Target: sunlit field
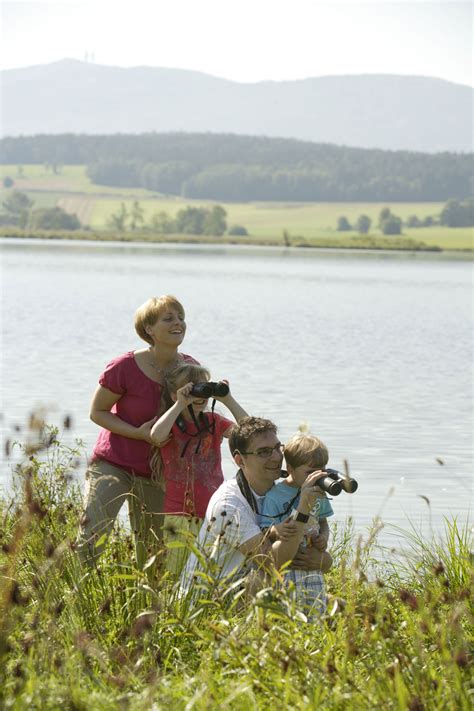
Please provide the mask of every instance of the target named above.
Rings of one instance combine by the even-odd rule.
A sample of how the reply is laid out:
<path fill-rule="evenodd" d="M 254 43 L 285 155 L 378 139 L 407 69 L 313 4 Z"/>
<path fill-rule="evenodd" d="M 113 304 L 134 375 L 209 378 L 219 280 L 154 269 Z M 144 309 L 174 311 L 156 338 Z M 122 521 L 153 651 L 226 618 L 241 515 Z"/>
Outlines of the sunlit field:
<path fill-rule="evenodd" d="M 197 206 L 213 204 L 211 201 L 182 199 L 178 197 L 164 196 L 141 189 L 99 186 L 92 184 L 86 174 L 85 166 L 62 166 L 59 175 L 41 165 L 1 166 L 2 177 L 9 176 L 15 181 L 15 187 L 28 193 L 36 207 L 50 207 L 58 205 L 67 211 L 76 214 L 84 225 L 94 230 L 106 230 L 109 226 L 111 214 L 119 212 L 122 201 L 130 212 L 134 201 L 138 200 L 143 211 L 145 225 L 150 222 L 154 214 L 165 211 L 171 218 L 181 209 L 189 205 Z M 361 214 L 366 214 L 372 221 L 370 235 L 381 237 L 377 226 L 379 213 L 383 207 L 390 207 L 391 211 L 405 221 L 412 214 L 421 219 L 428 216 L 437 217 L 444 203 L 310 203 L 254 202 L 248 203 L 220 203 L 227 210 L 227 226 L 238 224 L 245 227 L 250 237 L 257 240 L 266 239 L 283 243 L 283 231 L 289 235 L 293 243 L 326 240 L 332 246 L 347 246 L 356 231 L 338 232 L 336 228 L 339 216 L 344 216 L 353 224 Z M 444 249 L 473 250 L 473 228 L 450 228 L 436 225 L 428 228 L 403 228 L 403 237 Z"/>

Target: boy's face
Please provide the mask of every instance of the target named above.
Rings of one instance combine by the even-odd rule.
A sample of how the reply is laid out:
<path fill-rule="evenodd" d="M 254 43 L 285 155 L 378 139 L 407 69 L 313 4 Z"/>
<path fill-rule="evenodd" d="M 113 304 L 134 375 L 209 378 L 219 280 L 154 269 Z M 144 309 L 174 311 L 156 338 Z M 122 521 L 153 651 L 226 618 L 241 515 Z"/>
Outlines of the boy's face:
<path fill-rule="evenodd" d="M 291 475 L 294 482 L 300 488 L 304 483 L 309 474 L 313 473 L 314 471 L 318 471 L 315 467 L 308 464 L 303 464 L 296 467 L 287 466 L 288 471 Z M 323 493 L 321 489 L 321 494 Z"/>

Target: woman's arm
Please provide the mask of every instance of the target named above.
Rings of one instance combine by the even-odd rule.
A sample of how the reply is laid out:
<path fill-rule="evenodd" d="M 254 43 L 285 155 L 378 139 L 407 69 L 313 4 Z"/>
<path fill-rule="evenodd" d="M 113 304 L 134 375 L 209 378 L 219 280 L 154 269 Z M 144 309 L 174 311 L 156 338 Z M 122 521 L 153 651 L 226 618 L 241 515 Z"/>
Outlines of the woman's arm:
<path fill-rule="evenodd" d="M 110 411 L 113 405 L 120 400 L 121 395 L 113 392 L 99 385 L 96 390 L 93 396 L 90 408 L 90 419 L 96 424 L 113 433 L 133 439 L 145 441 L 151 443 L 150 434 L 152 426 L 156 420 L 155 418 L 142 424 L 141 426 L 137 427 L 126 422 Z"/>

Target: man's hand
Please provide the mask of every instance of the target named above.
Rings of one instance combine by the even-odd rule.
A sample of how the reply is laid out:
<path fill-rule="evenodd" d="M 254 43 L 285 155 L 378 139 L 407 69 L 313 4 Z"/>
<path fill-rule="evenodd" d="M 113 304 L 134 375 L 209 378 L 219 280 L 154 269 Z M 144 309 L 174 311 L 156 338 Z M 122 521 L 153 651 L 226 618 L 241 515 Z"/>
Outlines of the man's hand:
<path fill-rule="evenodd" d="M 321 534 L 316 534 L 318 535 L 311 536 L 311 540 L 312 544 L 317 550 L 322 551 L 327 550 L 328 545 L 328 541 L 327 537 Z"/>
<path fill-rule="evenodd" d="M 311 547 L 309 548 L 300 548 L 293 559 L 290 567 L 296 569 L 312 571 L 310 570 L 321 570 L 322 557 L 323 553 L 315 547 Z"/>

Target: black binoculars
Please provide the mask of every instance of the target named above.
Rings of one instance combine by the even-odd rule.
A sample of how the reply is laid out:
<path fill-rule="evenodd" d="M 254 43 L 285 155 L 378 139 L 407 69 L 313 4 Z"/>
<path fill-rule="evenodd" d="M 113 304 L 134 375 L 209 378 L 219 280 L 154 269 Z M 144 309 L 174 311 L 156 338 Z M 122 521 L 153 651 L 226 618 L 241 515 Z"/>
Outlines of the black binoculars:
<path fill-rule="evenodd" d="M 348 476 L 346 476 L 337 470 L 329 468 L 324 469 L 327 475 L 327 476 L 321 478 L 314 484 L 327 493 L 332 496 L 338 496 L 343 489 L 347 493 L 353 494 L 358 488 L 358 482 L 354 479 Z M 280 476 L 285 477 L 289 474 L 283 469 Z"/>
<path fill-rule="evenodd" d="M 358 482 L 354 479 L 348 476 L 346 476 L 337 470 L 329 468 L 325 468 L 327 476 L 318 480 L 316 485 L 318 486 L 332 496 L 336 496 L 340 494 L 342 490 L 351 494 L 355 492 L 358 488 Z"/>
<path fill-rule="evenodd" d="M 223 397 L 229 393 L 229 386 L 223 382 L 216 382 L 208 381 L 194 384 L 190 394 L 195 397 L 203 398 L 216 397 L 214 396 Z"/>

